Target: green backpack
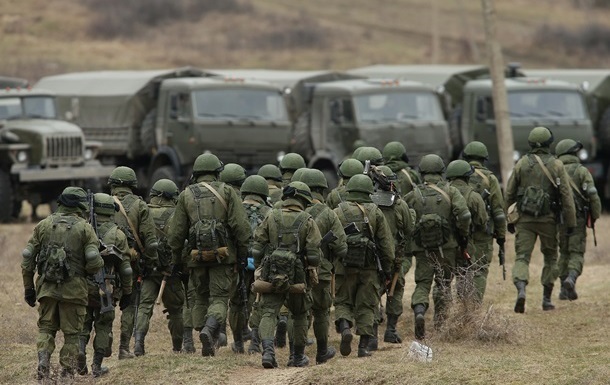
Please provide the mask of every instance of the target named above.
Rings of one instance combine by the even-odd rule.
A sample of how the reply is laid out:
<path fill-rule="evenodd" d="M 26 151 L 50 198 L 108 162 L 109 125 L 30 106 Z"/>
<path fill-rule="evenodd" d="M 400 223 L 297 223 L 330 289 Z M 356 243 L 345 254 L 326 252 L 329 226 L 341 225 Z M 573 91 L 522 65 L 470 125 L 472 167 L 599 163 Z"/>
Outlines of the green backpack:
<path fill-rule="evenodd" d="M 549 171 L 541 160 L 541 166 L 536 159 L 536 155 L 528 156 L 529 166 L 521 175 L 525 174 L 527 179 L 524 181 L 527 186 L 518 200 L 517 207 L 520 213 L 530 215 L 536 217 L 548 215 L 552 212 L 551 203 L 552 199 L 548 191 L 554 189 L 556 181 L 552 181 L 551 177 L 544 174 Z M 548 184 L 553 184 L 553 186 L 548 186 Z"/>
<path fill-rule="evenodd" d="M 351 203 L 345 202 L 339 205 L 340 212 L 342 217 L 342 223 L 346 225 L 353 222 L 359 230 L 359 232 L 347 235 L 346 241 L 348 249 L 347 253 L 343 258 L 342 262 L 345 267 L 362 268 L 373 263 L 374 259 L 375 245 L 371 231 L 371 227 L 376 225 L 369 223 L 369 217 L 363 213 L 359 207 Z"/>
<path fill-rule="evenodd" d="M 71 266 L 70 259 L 72 251 L 67 244 L 72 228 L 79 220 L 79 218 L 72 216 L 53 215 L 53 219 L 52 228 L 46 245 L 41 252 L 41 256 L 38 263 L 38 272 L 45 282 L 47 282 L 59 284 L 74 276 L 76 266 Z"/>
<path fill-rule="evenodd" d="M 157 207 L 151 204 L 150 211 L 154 224 L 155 224 L 156 236 L 158 240 L 158 247 L 157 249 L 160 266 L 170 266 L 172 259 L 172 254 L 171 249 L 168 244 L 167 238 L 166 227 L 175 210 L 175 207 Z"/>
<path fill-rule="evenodd" d="M 121 212 L 117 212 L 114 216 L 114 221 L 119 228 L 126 236 L 128 244 L 130 248 L 138 250 L 139 252 L 143 252 L 143 250 L 139 250 L 139 247 L 136 240 L 131 228 L 125 216 Z M 123 198 L 119 198 L 124 209 L 126 214 L 129 214 L 131 209 L 133 205 L 138 203 L 137 202 L 141 199 L 137 196 L 132 194 L 126 194 Z M 136 231 L 139 231 L 138 226 L 139 226 L 138 222 L 132 220 Z"/>
<path fill-rule="evenodd" d="M 229 243 L 229 234 L 226 225 L 227 211 L 224 201 L 220 201 L 214 193 L 207 188 L 199 184 L 193 184 L 188 187 L 193 195 L 196 206 L 195 210 L 189 210 L 192 222 L 193 223 L 189 231 L 189 244 L 192 249 L 196 249 L 200 251 L 213 251 L 217 250 L 221 247 L 226 247 Z M 224 184 L 223 182 L 218 190 L 223 190 Z M 195 211 L 194 218 L 192 212 Z"/>
<path fill-rule="evenodd" d="M 414 208 L 417 214 L 417 219 L 413 236 L 416 245 L 426 250 L 433 250 L 441 247 L 451 239 L 451 227 L 447 218 L 450 218 L 452 214 L 450 196 L 446 193 L 444 185 L 440 184 L 436 185 L 424 184 L 417 187 L 415 193 L 417 197 L 415 201 Z"/>

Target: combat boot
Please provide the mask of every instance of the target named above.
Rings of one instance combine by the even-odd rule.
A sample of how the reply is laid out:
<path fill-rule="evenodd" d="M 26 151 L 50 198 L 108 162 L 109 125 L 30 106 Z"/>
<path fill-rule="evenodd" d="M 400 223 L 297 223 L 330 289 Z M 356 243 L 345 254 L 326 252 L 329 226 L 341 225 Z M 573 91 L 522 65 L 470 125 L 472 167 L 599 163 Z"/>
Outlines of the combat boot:
<path fill-rule="evenodd" d="M 134 349 L 134 353 L 136 357 L 143 356 L 145 353 L 144 342 L 145 334 L 142 332 L 135 332 L 134 335 L 135 340 Z"/>
<path fill-rule="evenodd" d="M 125 359 L 130 359 L 135 358 L 135 355 L 130 352 L 129 350 L 130 336 L 129 336 L 125 334 L 121 333 L 120 338 L 118 359 L 120 360 Z"/>
<path fill-rule="evenodd" d="M 309 365 L 309 359 L 307 355 L 305 353 L 305 346 L 303 345 L 298 345 L 294 346 L 294 357 L 293 366 L 296 367 L 305 367 Z"/>
<path fill-rule="evenodd" d="M 245 325 L 244 326 L 242 332 L 242 340 L 245 342 L 250 340 L 251 338 L 251 333 L 252 333 L 247 324 Z"/>
<path fill-rule="evenodd" d="M 334 357 L 337 351 L 332 347 L 328 347 L 328 342 L 326 341 L 317 340 L 317 345 L 316 364 L 322 364 L 328 361 Z"/>
<path fill-rule="evenodd" d="M 548 285 L 544 285 L 543 288 L 543 297 L 542 308 L 545 312 L 546 311 L 554 310 L 555 308 L 551 301 L 551 297 L 554 285 L 550 284 Z"/>
<path fill-rule="evenodd" d="M 294 350 L 294 346 L 293 342 L 289 342 L 289 358 L 287 362 L 287 367 L 293 367 L 294 365 L 294 356 L 295 352 Z"/>
<path fill-rule="evenodd" d="M 279 318 L 276 329 L 275 342 L 275 346 L 279 348 L 282 348 L 286 346 L 286 340 L 287 324 L 288 320 L 287 316 L 284 315 L 280 315 Z"/>
<path fill-rule="evenodd" d="M 108 373 L 109 373 L 109 369 L 106 367 L 101 365 L 104 357 L 103 353 L 94 352 L 92 366 L 91 366 L 93 377 L 99 377 Z"/>
<path fill-rule="evenodd" d="M 180 353 L 182 352 L 183 340 L 183 334 L 182 336 L 174 337 L 172 335 L 172 351 L 175 353 Z"/>
<path fill-rule="evenodd" d="M 384 342 L 397 344 L 403 342 L 397 331 L 396 325 L 397 327 L 398 316 L 390 314 L 387 317 L 387 323 L 386 330 L 384 334 Z"/>
<path fill-rule="evenodd" d="M 74 369 L 71 367 L 63 367 L 61 372 L 60 375 L 59 383 L 71 382 L 74 378 Z"/>
<path fill-rule="evenodd" d="M 378 350 L 378 324 L 376 321 L 373 325 L 373 335 L 368 337 L 368 344 L 369 342 L 368 349 L 370 351 L 374 351 Z"/>
<path fill-rule="evenodd" d="M 274 346 L 274 341 L 271 339 L 263 339 L 262 342 L 263 351 L 262 356 L 262 366 L 267 369 L 278 368 L 277 362 L 275 357 Z"/>
<path fill-rule="evenodd" d="M 361 334 L 360 339 L 358 346 L 358 357 L 369 357 L 372 355 L 368 348 L 370 345 L 370 339 L 371 337 L 367 335 L 362 335 Z"/>
<path fill-rule="evenodd" d="M 217 320 L 213 316 L 209 316 L 204 327 L 201 331 L 199 336 L 202 343 L 202 356 L 215 356 L 215 346 L 216 344 L 215 337 L 218 333 L 220 326 Z"/>
<path fill-rule="evenodd" d="M 234 337 L 234 342 L 232 343 L 231 348 L 234 353 L 242 354 L 245 353 L 244 349 L 243 334 L 242 336 L 243 330 L 239 330 L 235 332 L 234 331 L 233 339 Z"/>
<path fill-rule="evenodd" d="M 564 286 L 564 282 L 567 278 L 567 276 L 562 276 L 561 278 L 560 276 L 560 281 L 562 284 L 560 288 L 560 290 L 558 298 L 560 300 L 568 300 L 568 297 L 565 285 Z"/>
<path fill-rule="evenodd" d="M 46 351 L 39 351 L 38 354 L 37 380 L 41 380 L 45 379 L 49 377 L 50 369 L 50 353 Z"/>
<path fill-rule="evenodd" d="M 414 324 L 414 328 L 415 338 L 421 340 L 425 338 L 425 314 L 426 308 L 424 304 L 418 304 L 413 307 L 415 321 Z"/>
<path fill-rule="evenodd" d="M 524 281 L 516 281 L 514 284 L 518 291 L 517 299 L 515 304 L 514 311 L 516 313 L 524 313 L 525 309 L 526 293 L 526 282 Z"/>
<path fill-rule="evenodd" d="M 342 356 L 349 356 L 351 352 L 351 343 L 353 339 L 353 336 L 351 332 L 349 322 L 344 319 L 340 319 L 338 323 L 338 330 L 341 335 L 340 352 Z"/>
<path fill-rule="evenodd" d="M 77 359 L 77 365 L 76 370 L 79 375 L 86 375 L 88 372 L 86 354 L 87 336 L 79 336 L 79 349 Z"/>
<path fill-rule="evenodd" d="M 227 345 L 228 343 L 226 331 L 226 321 L 220 326 L 216 341 L 216 348 L 228 346 Z"/>
<path fill-rule="evenodd" d="M 578 274 L 575 270 L 571 270 L 566 278 L 562 282 L 562 290 L 565 290 L 567 299 L 572 300 L 570 301 L 578 299 L 578 296 L 575 290 L 575 286 L 577 278 L 578 278 Z"/>
<path fill-rule="evenodd" d="M 183 345 L 182 350 L 184 353 L 188 353 L 190 354 L 195 353 L 196 349 L 195 350 L 192 332 L 193 329 L 189 327 L 189 328 L 185 327 L 184 329 L 183 336 Z"/>
<path fill-rule="evenodd" d="M 259 334 L 258 332 L 258 328 L 252 328 L 251 331 L 251 338 L 250 343 L 248 349 L 248 353 L 250 354 L 261 353 L 260 342 Z"/>

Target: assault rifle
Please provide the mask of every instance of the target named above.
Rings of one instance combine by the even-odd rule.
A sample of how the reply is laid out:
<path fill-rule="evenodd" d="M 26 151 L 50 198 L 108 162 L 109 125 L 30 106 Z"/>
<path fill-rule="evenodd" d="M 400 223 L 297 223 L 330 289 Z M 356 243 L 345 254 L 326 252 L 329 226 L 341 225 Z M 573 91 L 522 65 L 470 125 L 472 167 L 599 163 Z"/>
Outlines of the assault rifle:
<path fill-rule="evenodd" d="M 499 261 L 499 265 L 502 266 L 502 272 L 503 280 L 506 280 L 506 275 L 505 256 L 505 248 L 503 244 L 500 246 L 499 247 L 499 255 L 498 253 Z"/>
<path fill-rule="evenodd" d="M 241 258 L 238 264 L 238 275 L 240 283 L 239 284 L 239 288 L 241 303 L 243 310 L 246 322 L 247 322 L 249 318 L 248 307 L 248 299 L 249 295 L 248 290 L 249 289 L 246 280 L 246 271 L 248 263 L 247 260 L 247 255 L 246 257 Z"/>
<path fill-rule="evenodd" d="M 101 314 L 115 310 L 114 309 L 112 291 L 108 280 L 113 279 L 113 275 L 106 274 L 105 264 L 94 274 L 94 282 L 99 286 L 100 306 L 101 304 L 100 313 Z M 89 207 L 89 221 L 94 230 L 96 236 L 100 244 L 102 251 L 106 252 L 107 249 L 100 238 L 98 232 L 96 215 L 94 211 L 94 194 L 88 189 L 87 196 Z"/>

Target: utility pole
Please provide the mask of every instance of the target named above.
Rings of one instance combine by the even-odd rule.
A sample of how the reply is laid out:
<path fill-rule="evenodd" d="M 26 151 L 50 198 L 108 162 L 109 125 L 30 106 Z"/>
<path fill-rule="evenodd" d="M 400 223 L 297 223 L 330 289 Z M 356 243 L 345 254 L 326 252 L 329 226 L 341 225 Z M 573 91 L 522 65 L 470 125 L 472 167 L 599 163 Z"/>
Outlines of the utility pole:
<path fill-rule="evenodd" d="M 432 21 L 431 23 L 432 47 L 431 64 L 438 64 L 440 61 L 440 42 L 439 19 L 439 6 L 438 2 L 441 0 L 431 0 L 432 4 Z"/>
<path fill-rule="evenodd" d="M 496 128 L 496 132 L 502 181 L 505 188 L 514 165 L 513 155 L 514 151 L 513 133 L 511 128 L 505 82 L 504 67 L 504 63 L 501 48 L 496 36 L 496 17 L 495 13 L 494 0 L 481 0 L 482 4 L 486 42 L 488 56 L 493 89 L 492 91 Z"/>

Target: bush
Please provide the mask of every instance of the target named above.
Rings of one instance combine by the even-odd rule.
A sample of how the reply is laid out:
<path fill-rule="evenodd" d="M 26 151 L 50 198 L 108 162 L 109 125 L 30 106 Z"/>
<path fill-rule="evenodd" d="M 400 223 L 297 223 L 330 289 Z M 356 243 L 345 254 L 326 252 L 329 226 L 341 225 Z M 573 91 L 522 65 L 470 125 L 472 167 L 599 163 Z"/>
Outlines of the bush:
<path fill-rule="evenodd" d="M 274 20 L 274 18 L 269 19 L 269 25 L 285 25 L 285 27 L 262 33 L 254 38 L 253 37 L 252 46 L 262 49 L 279 49 L 302 48 L 323 48 L 327 46 L 328 40 L 328 32 L 325 28 L 321 27 L 317 21 L 307 14 L 301 14 L 298 18 L 282 23 L 281 20 Z"/>
<path fill-rule="evenodd" d="M 561 26 L 556 27 L 544 25 L 535 33 L 534 42 L 537 46 L 559 46 L 564 48 L 567 53 L 586 53 L 604 55 L 610 54 L 610 26 L 594 23 L 582 27 L 576 30 L 571 30 Z"/>

